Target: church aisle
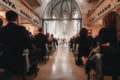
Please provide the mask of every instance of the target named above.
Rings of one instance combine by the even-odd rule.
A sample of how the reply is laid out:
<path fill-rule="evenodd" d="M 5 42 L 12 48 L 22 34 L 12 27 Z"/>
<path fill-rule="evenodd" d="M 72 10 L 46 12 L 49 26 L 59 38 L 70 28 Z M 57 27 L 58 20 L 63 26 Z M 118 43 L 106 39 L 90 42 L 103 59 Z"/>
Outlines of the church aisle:
<path fill-rule="evenodd" d="M 69 50 L 68 46 L 66 46 L 60 45 L 54 53 L 52 57 L 51 55 L 50 58 L 45 65 L 43 61 L 43 64 L 41 61 L 38 65 L 38 68 L 40 68 L 40 72 L 39 70 L 38 74 L 36 78 L 35 75 L 30 75 L 25 77 L 27 77 L 27 80 L 87 80 L 87 74 L 86 76 L 84 66 L 78 66 L 75 64 L 75 60 L 72 52 L 69 52 Z M 22 80 L 22 79 L 21 75 L 12 75 L 11 73 L 0 73 L 0 80 Z M 108 76 L 106 76 L 105 75 L 104 80 L 112 80 L 112 77 Z M 94 79 L 96 78 L 91 75 L 91 80 L 97 80 L 99 79 Z M 0 71 L 1 72 L 1 69 Z M 93 75 L 93 72 L 92 73 Z"/>
<path fill-rule="evenodd" d="M 39 66 L 40 70 L 37 77 L 36 76 L 35 80 L 87 80 L 87 78 L 85 74 L 84 67 L 76 66 L 75 63 L 74 57 L 72 53 L 69 52 L 69 50 L 68 46 L 66 46 L 60 45 L 57 50 L 56 50 L 54 54 L 47 63 L 48 64 L 40 65 Z"/>

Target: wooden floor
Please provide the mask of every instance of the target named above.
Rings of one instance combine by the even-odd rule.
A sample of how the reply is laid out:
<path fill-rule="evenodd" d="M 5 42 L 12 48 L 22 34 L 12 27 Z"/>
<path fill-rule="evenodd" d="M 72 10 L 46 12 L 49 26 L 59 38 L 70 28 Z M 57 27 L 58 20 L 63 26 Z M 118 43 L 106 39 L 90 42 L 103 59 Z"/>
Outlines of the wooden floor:
<path fill-rule="evenodd" d="M 50 56 L 50 58 L 47 62 L 46 64 L 42 63 L 40 63 L 38 64 L 38 68 L 40 68 L 40 72 L 39 70 L 38 75 L 36 78 L 34 75 L 30 76 L 27 76 L 27 80 L 87 80 L 87 74 L 86 76 L 84 66 L 78 66 L 75 64 L 75 60 L 73 55 L 71 51 L 70 53 L 68 46 L 64 45 L 60 45 L 56 50 L 53 55 L 54 56 Z M 1 75 L 0 73 L 0 80 L 23 80 L 20 78 L 22 77 L 18 75 L 16 76 L 11 77 L 11 74 L 2 73 Z M 105 77 L 104 80 L 111 80 L 111 77 Z M 90 80 L 97 80 L 93 77 L 91 77 L 92 79 Z"/>

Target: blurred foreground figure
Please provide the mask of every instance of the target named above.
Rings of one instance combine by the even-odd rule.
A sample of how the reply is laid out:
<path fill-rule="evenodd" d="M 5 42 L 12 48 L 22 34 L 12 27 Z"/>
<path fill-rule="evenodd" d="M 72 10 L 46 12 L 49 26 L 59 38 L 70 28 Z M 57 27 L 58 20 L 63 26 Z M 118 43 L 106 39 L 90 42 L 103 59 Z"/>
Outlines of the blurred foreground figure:
<path fill-rule="evenodd" d="M 30 51 L 32 50 L 32 46 L 29 36 L 28 31 L 24 28 L 26 27 L 20 26 L 18 24 L 18 14 L 16 12 L 12 11 L 7 11 L 6 14 L 6 18 L 8 22 L 8 24 L 0 30 L 0 42 L 1 46 L 0 47 L 0 51 L 4 53 L 2 54 L 4 55 L 0 56 L 0 66 L 1 66 L 8 70 L 10 69 L 11 70 L 16 70 L 20 69 L 24 67 L 24 61 L 23 52 L 26 48 L 27 49 Z"/>

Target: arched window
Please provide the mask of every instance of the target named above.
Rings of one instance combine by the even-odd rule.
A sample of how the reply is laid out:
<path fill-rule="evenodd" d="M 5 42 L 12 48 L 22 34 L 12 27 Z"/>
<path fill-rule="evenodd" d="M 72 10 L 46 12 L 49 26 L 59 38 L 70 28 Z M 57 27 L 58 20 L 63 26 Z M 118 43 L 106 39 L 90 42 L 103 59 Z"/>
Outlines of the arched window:
<path fill-rule="evenodd" d="M 70 37 L 74 35 L 79 32 L 81 27 L 82 27 L 82 17 L 81 12 L 79 6 L 76 2 L 75 0 L 50 0 L 50 1 L 46 7 L 43 14 L 42 19 L 43 17 L 43 27 L 45 26 L 44 23 L 45 22 L 47 23 L 47 27 L 48 29 L 44 31 L 46 31 L 50 33 L 50 34 L 54 34 L 60 36 L 58 37 L 63 36 L 68 36 Z"/>

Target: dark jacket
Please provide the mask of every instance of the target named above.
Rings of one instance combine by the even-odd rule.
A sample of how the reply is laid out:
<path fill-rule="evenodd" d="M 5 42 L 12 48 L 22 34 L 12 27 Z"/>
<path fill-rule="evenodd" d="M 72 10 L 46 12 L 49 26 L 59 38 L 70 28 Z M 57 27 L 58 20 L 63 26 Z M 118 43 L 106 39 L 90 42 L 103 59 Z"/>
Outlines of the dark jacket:
<path fill-rule="evenodd" d="M 78 40 L 79 46 L 78 50 L 79 48 L 78 52 L 78 56 L 82 56 L 80 57 L 84 56 L 88 56 L 90 51 L 91 44 L 89 38 L 90 37 L 79 37 Z"/>
<path fill-rule="evenodd" d="M 106 43 L 110 43 L 110 45 L 116 45 L 117 43 L 117 29 L 114 27 L 106 27 L 104 28 L 103 28 L 99 31 L 98 40 L 100 43 L 101 44 Z"/>
<path fill-rule="evenodd" d="M 38 34 L 34 37 L 34 45 L 38 48 L 46 49 L 44 48 L 46 48 L 46 44 L 48 41 L 47 36 L 43 35 L 45 34 L 40 33 Z"/>
<path fill-rule="evenodd" d="M 5 59 L 7 63 L 11 62 L 15 61 L 13 62 L 19 63 L 18 61 L 24 60 L 23 59 L 23 55 L 22 57 L 23 51 L 24 49 L 28 49 L 31 50 L 32 48 L 32 44 L 30 43 L 30 39 L 28 33 L 28 31 L 22 26 L 20 26 L 14 23 L 8 23 L 5 27 L 0 30 L 0 43 L 2 43 L 4 48 L 3 47 L 4 55 Z"/>

